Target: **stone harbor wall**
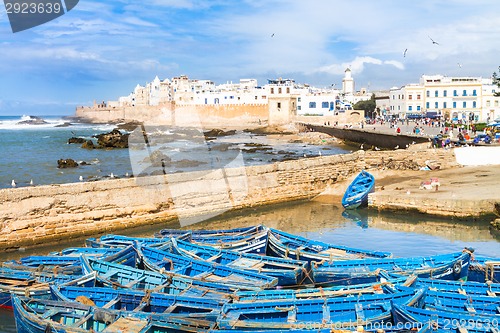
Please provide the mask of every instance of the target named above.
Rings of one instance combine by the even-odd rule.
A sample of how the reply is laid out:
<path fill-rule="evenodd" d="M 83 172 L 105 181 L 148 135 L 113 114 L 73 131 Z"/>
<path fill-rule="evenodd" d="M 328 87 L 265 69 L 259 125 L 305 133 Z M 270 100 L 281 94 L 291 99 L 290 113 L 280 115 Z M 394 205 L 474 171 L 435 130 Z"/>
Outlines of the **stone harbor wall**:
<path fill-rule="evenodd" d="M 439 163 L 444 166 L 452 165 L 454 158 L 452 153 L 439 153 L 435 150 L 410 151 L 403 150 L 391 152 L 368 152 L 360 151 L 350 154 L 318 157 L 278 162 L 267 165 L 220 169 L 167 175 L 54 185 L 7 189 L 0 190 L 0 250 L 32 246 L 58 240 L 120 230 L 143 225 L 160 223 L 177 218 L 182 226 L 201 221 L 228 210 L 310 198 L 319 194 L 332 184 L 346 179 L 365 168 L 380 168 L 386 166 L 389 159 L 402 165 L 415 155 L 418 162 L 439 159 Z"/>

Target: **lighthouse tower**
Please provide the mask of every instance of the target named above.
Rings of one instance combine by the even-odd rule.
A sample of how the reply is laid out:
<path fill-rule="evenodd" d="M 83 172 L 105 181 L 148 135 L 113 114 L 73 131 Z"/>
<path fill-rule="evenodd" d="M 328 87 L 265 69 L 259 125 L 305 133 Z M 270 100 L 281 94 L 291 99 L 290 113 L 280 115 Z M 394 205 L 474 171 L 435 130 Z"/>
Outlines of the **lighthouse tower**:
<path fill-rule="evenodd" d="M 342 81 L 342 89 L 344 94 L 347 95 L 352 95 L 354 92 L 355 85 L 354 84 L 354 79 L 352 78 L 352 74 L 350 68 L 347 68 L 345 71 L 345 75 Z"/>

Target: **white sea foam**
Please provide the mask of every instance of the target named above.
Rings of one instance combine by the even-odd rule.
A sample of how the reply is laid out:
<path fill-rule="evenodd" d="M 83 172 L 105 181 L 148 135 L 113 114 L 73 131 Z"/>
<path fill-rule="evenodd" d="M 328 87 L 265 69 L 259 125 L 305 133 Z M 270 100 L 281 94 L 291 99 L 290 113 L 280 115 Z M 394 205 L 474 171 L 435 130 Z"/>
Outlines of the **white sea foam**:
<path fill-rule="evenodd" d="M 65 123 L 64 119 L 51 117 L 46 118 L 42 117 L 36 117 L 27 115 L 23 115 L 22 117 L 16 118 L 0 119 L 0 129 L 12 130 L 29 129 L 35 129 L 53 128 L 57 126 L 57 125 L 61 125 Z M 38 124 L 20 123 L 23 122 L 30 121 L 34 121 L 38 119 L 42 119 L 47 123 L 43 124 Z"/>

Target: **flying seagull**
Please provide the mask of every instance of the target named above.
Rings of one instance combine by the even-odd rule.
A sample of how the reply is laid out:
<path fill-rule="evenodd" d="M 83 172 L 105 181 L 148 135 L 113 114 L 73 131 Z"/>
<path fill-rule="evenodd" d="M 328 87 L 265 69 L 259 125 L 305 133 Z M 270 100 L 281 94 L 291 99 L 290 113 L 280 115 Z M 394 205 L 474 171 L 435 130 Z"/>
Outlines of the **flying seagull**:
<path fill-rule="evenodd" d="M 429 36 L 428 36 L 432 42 L 433 44 L 440 45 L 439 43 L 435 41 Z"/>
<path fill-rule="evenodd" d="M 462 68 L 462 64 L 458 63 L 457 64 L 459 68 Z"/>
<path fill-rule="evenodd" d="M 275 33 L 272 33 L 271 37 L 274 37 L 275 35 Z"/>
<path fill-rule="evenodd" d="M 408 49 L 406 48 L 404 51 L 403 56 L 406 57 L 406 54 Z"/>

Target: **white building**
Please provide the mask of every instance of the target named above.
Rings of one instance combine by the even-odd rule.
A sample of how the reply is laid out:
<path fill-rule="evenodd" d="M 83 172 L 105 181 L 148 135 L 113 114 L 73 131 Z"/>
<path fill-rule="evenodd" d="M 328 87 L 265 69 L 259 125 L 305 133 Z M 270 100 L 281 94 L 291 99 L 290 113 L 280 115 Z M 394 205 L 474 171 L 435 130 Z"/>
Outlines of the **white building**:
<path fill-rule="evenodd" d="M 242 79 L 237 83 L 229 82 L 218 85 L 209 80 L 197 80 L 189 79 L 185 74 L 171 79 L 160 80 L 157 76 L 150 82 L 143 86 L 137 85 L 132 93 L 127 96 L 120 97 L 117 102 L 109 101 L 108 105 L 131 106 L 155 106 L 173 102 L 178 105 L 236 105 L 269 104 L 269 98 L 280 99 L 292 98 L 297 101 L 293 111 L 300 115 L 336 115 L 352 109 L 352 105 L 361 100 L 367 100 L 372 96 L 363 89 L 360 93 L 353 90 L 355 85 L 350 69 L 346 69 L 342 90 L 317 88 L 304 84 L 297 84 L 293 79 L 270 79 L 267 84 L 261 87 L 255 79 Z"/>
<path fill-rule="evenodd" d="M 500 98 L 493 95 L 499 88 L 491 84 L 493 80 L 476 77 L 448 77 L 440 75 L 423 75 L 420 80 L 419 84 L 409 84 L 401 88 L 394 88 L 390 90 L 390 110 L 389 114 L 403 118 L 428 117 L 442 116 L 442 117 L 453 121 L 472 122 L 486 122 L 500 116 L 499 102 Z"/>

